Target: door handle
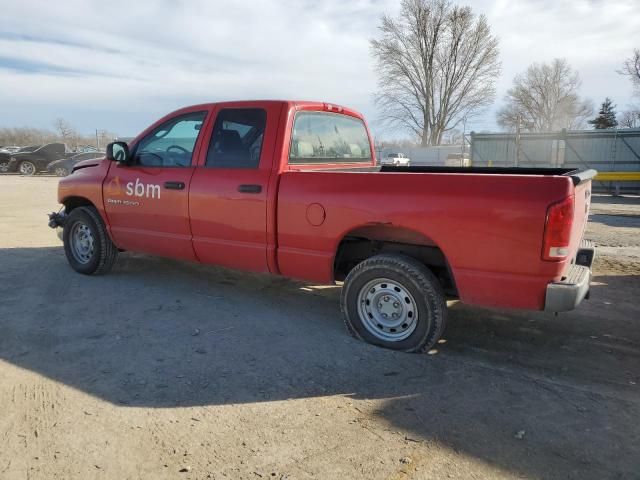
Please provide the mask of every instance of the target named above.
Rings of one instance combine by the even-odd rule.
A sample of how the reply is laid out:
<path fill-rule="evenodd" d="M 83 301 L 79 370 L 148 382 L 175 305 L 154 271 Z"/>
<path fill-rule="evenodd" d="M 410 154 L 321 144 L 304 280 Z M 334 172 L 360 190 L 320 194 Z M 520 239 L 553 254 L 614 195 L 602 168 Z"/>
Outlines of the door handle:
<path fill-rule="evenodd" d="M 258 194 L 262 192 L 262 187 L 261 185 L 253 184 L 241 184 L 243 185 L 239 185 L 237 190 L 241 193 L 245 193 Z"/>
<path fill-rule="evenodd" d="M 184 182 L 174 181 L 168 181 L 164 183 L 164 187 L 167 189 L 182 190 L 186 187 Z"/>

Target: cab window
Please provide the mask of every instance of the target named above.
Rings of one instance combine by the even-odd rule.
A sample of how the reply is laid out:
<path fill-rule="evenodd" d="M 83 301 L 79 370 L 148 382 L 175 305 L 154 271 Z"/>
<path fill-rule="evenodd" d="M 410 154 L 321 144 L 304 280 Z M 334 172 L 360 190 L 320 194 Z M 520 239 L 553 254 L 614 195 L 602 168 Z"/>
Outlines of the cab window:
<path fill-rule="evenodd" d="M 207 112 L 203 111 L 190 113 L 173 118 L 158 127 L 139 142 L 135 152 L 135 163 L 142 166 L 155 167 L 187 167 L 191 165 L 194 148 Z"/>
<path fill-rule="evenodd" d="M 220 110 L 217 116 L 207 154 L 206 167 L 213 168 L 258 168 L 265 129 L 267 115 L 265 109 L 253 108 L 230 108 Z"/>
<path fill-rule="evenodd" d="M 300 112 L 296 114 L 293 130 L 289 159 L 289 164 L 366 162 L 372 159 L 369 139 L 366 129 L 362 120 L 346 115 L 321 112 Z"/>

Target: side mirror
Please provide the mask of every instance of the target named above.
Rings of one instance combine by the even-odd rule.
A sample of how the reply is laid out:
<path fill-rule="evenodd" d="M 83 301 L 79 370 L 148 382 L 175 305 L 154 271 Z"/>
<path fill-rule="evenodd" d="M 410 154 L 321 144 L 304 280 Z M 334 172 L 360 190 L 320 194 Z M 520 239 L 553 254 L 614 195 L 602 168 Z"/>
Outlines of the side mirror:
<path fill-rule="evenodd" d="M 108 160 L 114 161 L 125 164 L 130 162 L 130 153 L 126 142 L 112 142 L 107 145 L 106 150 L 106 156 Z"/>

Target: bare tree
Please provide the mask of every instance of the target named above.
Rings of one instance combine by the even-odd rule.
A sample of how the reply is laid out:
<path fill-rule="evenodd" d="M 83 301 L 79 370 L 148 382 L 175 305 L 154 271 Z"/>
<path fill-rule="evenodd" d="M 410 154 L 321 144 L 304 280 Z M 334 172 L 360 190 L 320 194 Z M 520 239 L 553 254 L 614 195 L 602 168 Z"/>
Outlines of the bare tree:
<path fill-rule="evenodd" d="M 62 139 L 63 142 L 70 146 L 77 146 L 79 139 L 79 135 L 71 125 L 71 124 L 62 118 L 57 118 L 54 122 L 54 127 L 57 131 Z"/>
<path fill-rule="evenodd" d="M 463 131 L 457 128 L 455 128 L 450 130 L 444 134 L 441 143 L 444 145 L 461 145 L 463 142 Z"/>
<path fill-rule="evenodd" d="M 572 69 L 565 59 L 554 59 L 551 63 L 535 64 L 530 65 L 526 72 L 515 77 L 512 88 L 508 90 L 505 99 L 506 104 L 498 111 L 497 118 L 499 124 L 503 127 L 513 131 L 519 127 L 523 130 L 534 131 L 551 131 L 565 128 L 570 129 L 585 128 L 586 120 L 593 112 L 592 102 L 580 98 L 578 91 L 581 85 L 579 74 Z"/>
<path fill-rule="evenodd" d="M 632 57 L 628 58 L 624 61 L 622 70 L 618 72 L 624 76 L 628 76 L 631 81 L 635 91 L 636 95 L 640 96 L 640 49 L 634 49 Z"/>
<path fill-rule="evenodd" d="M 619 123 L 619 128 L 640 128 L 640 110 L 628 110 L 621 113 Z"/>
<path fill-rule="evenodd" d="M 73 129 L 69 130 L 65 130 L 66 138 L 62 135 L 58 127 L 56 132 L 30 127 L 5 127 L 0 129 L 0 145 L 33 146 L 56 142 L 63 142 L 72 147 L 76 147 L 80 145 L 95 145 L 96 141 L 95 135 L 83 135 L 79 134 Z M 116 138 L 118 134 L 105 130 L 100 130 L 100 144 L 102 148 L 109 142 Z"/>
<path fill-rule="evenodd" d="M 384 15 L 381 20 L 381 38 L 371 40 L 371 50 L 377 66 L 379 77 L 376 101 L 381 111 L 381 119 L 387 126 L 407 131 L 418 137 L 422 146 L 439 144 L 444 133 L 456 127 L 465 116 L 469 117 L 493 101 L 495 94 L 495 82 L 501 70 L 497 40 L 491 33 L 486 17 L 482 15 L 476 17 L 470 7 L 454 6 L 447 0 L 402 0 L 400 15 L 396 18 Z"/>

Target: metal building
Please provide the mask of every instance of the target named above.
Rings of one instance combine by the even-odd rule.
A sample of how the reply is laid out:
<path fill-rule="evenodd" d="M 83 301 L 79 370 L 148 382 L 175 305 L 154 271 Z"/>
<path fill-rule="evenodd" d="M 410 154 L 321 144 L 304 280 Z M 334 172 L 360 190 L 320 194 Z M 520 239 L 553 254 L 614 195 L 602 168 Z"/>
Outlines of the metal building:
<path fill-rule="evenodd" d="M 510 134 L 471 133 L 471 144 L 470 151 L 472 166 L 515 166 L 548 167 L 562 166 L 580 168 L 593 168 L 600 172 L 593 186 L 595 190 L 617 193 L 640 194 L 640 129 L 612 129 L 606 130 L 563 131 L 559 132 Z"/>

